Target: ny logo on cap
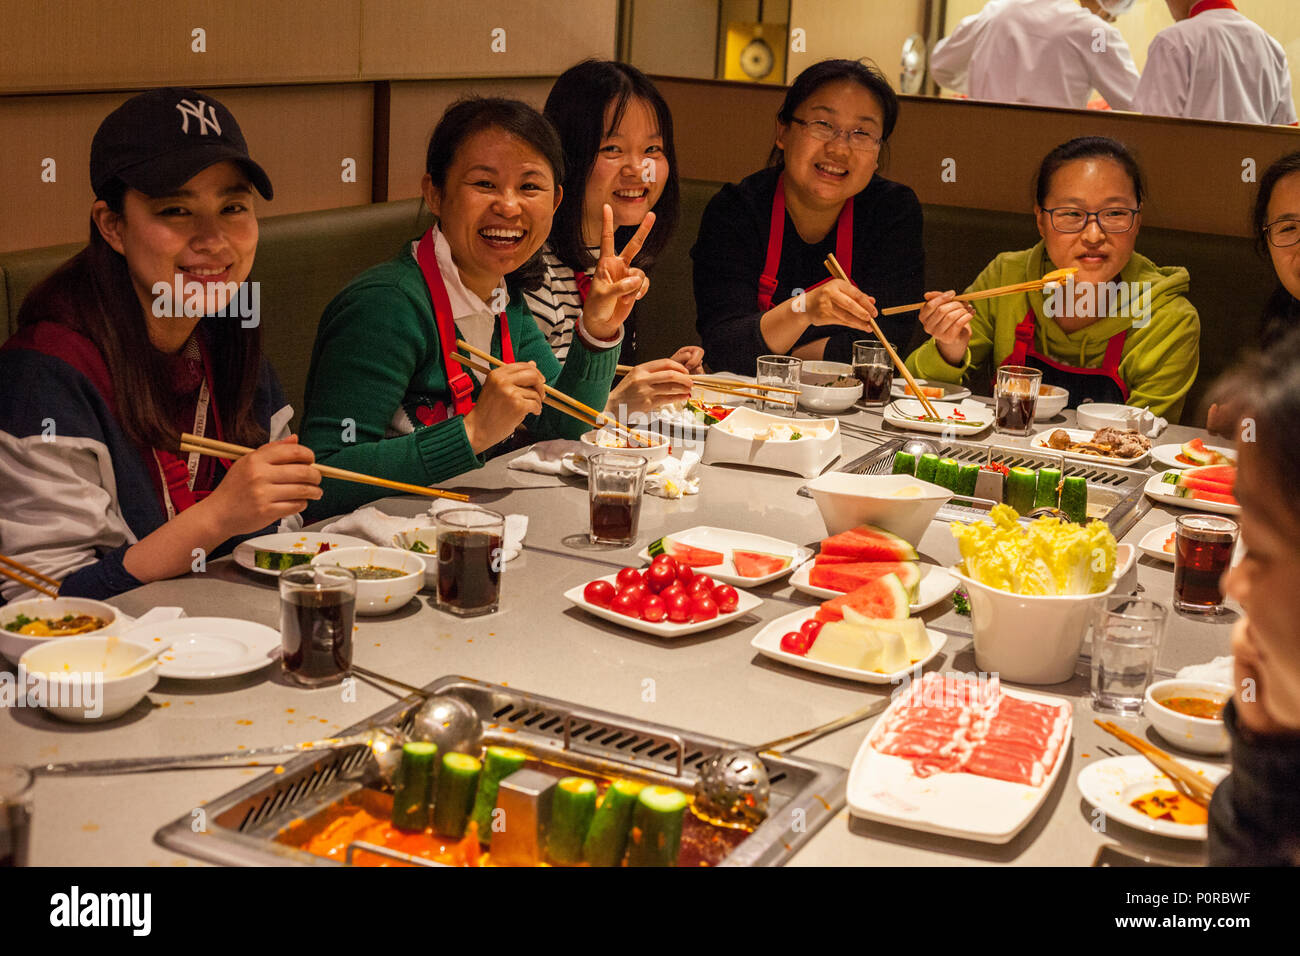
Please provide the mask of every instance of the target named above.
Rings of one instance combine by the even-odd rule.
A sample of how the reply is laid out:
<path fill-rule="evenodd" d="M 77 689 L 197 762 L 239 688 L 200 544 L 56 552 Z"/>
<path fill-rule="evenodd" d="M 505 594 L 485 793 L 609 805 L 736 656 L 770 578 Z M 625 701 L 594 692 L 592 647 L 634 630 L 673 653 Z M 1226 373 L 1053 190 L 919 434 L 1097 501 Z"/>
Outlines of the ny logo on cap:
<path fill-rule="evenodd" d="M 201 100 L 196 103 L 186 99 L 182 99 L 175 105 L 182 116 L 182 133 L 188 133 L 189 117 L 194 117 L 200 124 L 197 131 L 200 136 L 208 134 L 210 126 L 216 135 L 222 135 L 222 131 L 218 122 L 214 107 Z"/>

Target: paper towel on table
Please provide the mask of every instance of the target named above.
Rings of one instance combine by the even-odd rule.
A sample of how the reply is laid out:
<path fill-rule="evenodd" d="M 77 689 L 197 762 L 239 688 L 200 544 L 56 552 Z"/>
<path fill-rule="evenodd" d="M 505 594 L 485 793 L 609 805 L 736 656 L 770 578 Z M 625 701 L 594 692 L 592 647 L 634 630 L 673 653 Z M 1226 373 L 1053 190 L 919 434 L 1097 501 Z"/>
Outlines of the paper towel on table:
<path fill-rule="evenodd" d="M 519 514 L 504 515 L 504 528 L 503 561 L 508 562 L 518 556 L 521 552 L 528 525 L 528 516 Z M 480 511 L 491 511 L 469 503 L 450 501 L 446 499 L 439 499 L 430 506 L 428 513 L 431 517 L 448 510 L 459 509 L 468 509 Z"/>
<path fill-rule="evenodd" d="M 671 499 L 691 495 L 698 494 L 700 486 L 700 455 L 692 451 L 685 451 L 680 459 L 669 456 L 656 463 L 648 473 L 645 482 L 645 493 Z"/>
<path fill-rule="evenodd" d="M 558 439 L 535 443 L 529 450 L 513 459 L 506 465 L 510 469 L 520 470 L 559 476 L 569 474 L 586 474 L 585 457 L 586 447 L 580 441 Z M 581 458 L 581 466 L 577 463 Z"/>
<path fill-rule="evenodd" d="M 371 506 L 365 506 L 323 527 L 322 532 L 350 535 L 361 538 L 378 546 L 394 547 L 394 536 L 399 532 L 434 526 L 431 518 L 424 514 L 411 517 L 400 517 L 388 515 Z"/>
<path fill-rule="evenodd" d="M 1233 659 L 1231 655 L 1218 657 L 1207 663 L 1190 665 L 1179 670 L 1175 676 L 1181 679 L 1214 681 L 1232 685 L 1234 678 Z"/>

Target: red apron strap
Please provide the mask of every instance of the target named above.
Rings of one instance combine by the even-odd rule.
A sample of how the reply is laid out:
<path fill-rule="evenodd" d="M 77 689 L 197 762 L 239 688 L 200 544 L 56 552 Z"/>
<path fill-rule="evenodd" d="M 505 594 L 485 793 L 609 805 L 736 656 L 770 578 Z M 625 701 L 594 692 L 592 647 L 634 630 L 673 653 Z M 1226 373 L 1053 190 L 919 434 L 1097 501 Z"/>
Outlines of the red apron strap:
<path fill-rule="evenodd" d="M 457 335 L 450 302 L 440 270 L 437 264 L 431 228 L 420 240 L 417 249 L 417 260 L 425 279 L 432 301 L 439 337 L 444 367 L 452 397 L 452 405 L 456 414 L 465 416 L 473 407 L 473 379 L 452 357 L 456 349 Z"/>
<path fill-rule="evenodd" d="M 1112 379 L 1118 386 L 1127 402 L 1129 390 L 1127 385 L 1119 374 L 1119 369 L 1128 332 L 1128 328 L 1114 335 L 1109 339 L 1101 368 L 1101 372 Z"/>
<path fill-rule="evenodd" d="M 778 178 L 773 199 L 766 254 L 763 270 L 758 280 L 758 308 L 765 313 L 772 308 L 774 294 L 777 287 L 777 274 L 779 267 L 783 242 L 785 212 L 784 177 L 782 172 Z"/>
<path fill-rule="evenodd" d="M 853 196 L 845 202 L 837 223 L 836 258 L 844 272 L 852 280 L 853 216 Z"/>
<path fill-rule="evenodd" d="M 581 302 L 585 303 L 587 299 L 592 282 L 592 278 L 584 272 L 575 271 L 574 276 L 575 282 Z"/>
<path fill-rule="evenodd" d="M 508 364 L 513 364 L 515 361 L 507 318 L 505 313 L 503 312 L 498 315 L 498 322 L 500 335 L 501 353 L 502 361 Z"/>
<path fill-rule="evenodd" d="M 1015 330 L 1015 341 L 1011 352 L 1000 365 L 1024 366 L 1026 358 L 1032 348 L 1036 325 L 1036 317 L 1031 307 Z"/>

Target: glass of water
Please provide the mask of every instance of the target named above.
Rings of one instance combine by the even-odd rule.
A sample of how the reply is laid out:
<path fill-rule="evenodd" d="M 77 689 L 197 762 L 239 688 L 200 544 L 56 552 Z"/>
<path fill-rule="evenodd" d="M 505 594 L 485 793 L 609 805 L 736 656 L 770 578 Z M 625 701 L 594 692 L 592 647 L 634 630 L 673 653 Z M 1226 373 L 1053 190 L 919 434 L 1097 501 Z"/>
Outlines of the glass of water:
<path fill-rule="evenodd" d="M 800 383 L 802 360 L 796 357 L 783 355 L 766 355 L 758 358 L 756 380 L 757 384 L 775 386 L 798 391 Z M 788 417 L 794 416 L 798 395 L 783 392 L 773 394 L 771 401 L 759 401 L 760 410 L 770 414 Z"/>
<path fill-rule="evenodd" d="M 1092 623 L 1091 685 L 1094 711 L 1122 716 L 1136 716 L 1141 714 L 1145 692 L 1153 679 L 1157 656 L 1166 624 L 1167 607 L 1149 600 L 1130 597 L 1110 597 L 1099 606 Z"/>

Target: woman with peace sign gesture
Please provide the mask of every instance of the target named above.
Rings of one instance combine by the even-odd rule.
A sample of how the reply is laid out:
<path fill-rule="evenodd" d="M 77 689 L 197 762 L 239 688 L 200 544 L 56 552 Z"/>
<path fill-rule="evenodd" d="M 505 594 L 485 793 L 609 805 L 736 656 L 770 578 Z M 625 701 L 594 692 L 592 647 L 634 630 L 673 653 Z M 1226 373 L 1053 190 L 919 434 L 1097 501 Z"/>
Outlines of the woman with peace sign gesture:
<path fill-rule="evenodd" d="M 573 346 L 561 366 L 531 316 L 521 291 L 541 275 L 538 257 L 563 193 L 564 158 L 554 130 L 538 112 L 520 101 L 478 97 L 453 104 L 439 122 L 430 140 L 421 192 L 437 223 L 395 259 L 363 273 L 327 306 L 319 326 L 308 377 L 303 435 L 321 462 L 410 483 L 434 484 L 480 466 L 523 426 L 530 439 L 579 436 L 587 426 L 542 404 L 546 384 L 596 408 L 604 406 L 615 371 L 623 321 L 647 283 L 642 271 L 630 265 L 650 226 L 616 256 L 611 225 L 589 309 L 577 319 Z M 328 481 L 308 516 L 314 519 L 354 508 L 384 494 L 381 489 Z M 461 366 L 454 358 L 461 338 L 506 363 L 483 376 Z"/>

